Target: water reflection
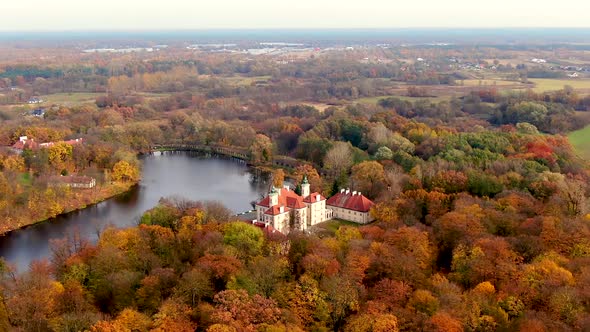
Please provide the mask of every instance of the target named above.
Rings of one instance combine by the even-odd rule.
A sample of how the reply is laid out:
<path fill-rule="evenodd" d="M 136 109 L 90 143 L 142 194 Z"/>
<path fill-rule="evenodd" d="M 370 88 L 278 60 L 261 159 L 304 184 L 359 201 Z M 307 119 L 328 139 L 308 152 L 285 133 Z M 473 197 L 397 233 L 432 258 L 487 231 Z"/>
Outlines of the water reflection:
<path fill-rule="evenodd" d="M 251 209 L 250 202 L 259 198 L 261 193 L 266 192 L 270 180 L 268 174 L 259 170 L 248 168 L 243 161 L 221 157 L 205 155 L 193 152 L 163 152 L 143 157 L 143 181 L 129 192 L 81 211 L 77 211 L 25 229 L 13 232 L 0 239 L 0 255 L 18 267 L 20 271 L 26 268 L 32 260 L 48 258 L 50 252 L 49 245 L 51 239 L 60 238 L 77 233 L 81 236 L 95 241 L 100 230 L 110 225 L 125 227 L 136 225 L 141 215 L 156 204 L 161 197 L 179 196 L 194 200 L 217 200 L 236 213 Z"/>

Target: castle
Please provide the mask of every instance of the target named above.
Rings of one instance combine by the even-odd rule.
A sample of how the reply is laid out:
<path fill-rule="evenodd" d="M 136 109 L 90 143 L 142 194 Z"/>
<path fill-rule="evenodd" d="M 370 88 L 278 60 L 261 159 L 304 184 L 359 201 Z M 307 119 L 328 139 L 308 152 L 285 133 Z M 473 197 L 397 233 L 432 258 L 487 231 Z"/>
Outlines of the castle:
<path fill-rule="evenodd" d="M 273 228 L 284 234 L 288 233 L 292 230 L 304 231 L 317 224 L 335 218 L 365 224 L 373 220 L 369 212 L 374 203 L 359 192 L 342 189 L 339 193 L 327 199 L 317 192 L 310 193 L 310 185 L 305 175 L 301 185 L 301 196 L 286 186 L 279 189 L 273 187 L 269 194 L 256 204 L 256 219 L 254 223 L 260 226 Z"/>

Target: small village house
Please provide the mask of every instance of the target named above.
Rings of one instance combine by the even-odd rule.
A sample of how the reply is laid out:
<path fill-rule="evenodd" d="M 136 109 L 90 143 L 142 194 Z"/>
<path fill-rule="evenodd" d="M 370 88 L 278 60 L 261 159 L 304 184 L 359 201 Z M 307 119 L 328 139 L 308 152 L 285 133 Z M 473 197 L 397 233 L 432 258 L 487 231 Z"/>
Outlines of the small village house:
<path fill-rule="evenodd" d="M 26 102 L 29 104 L 39 104 L 44 102 L 44 100 L 37 97 L 33 97 L 31 98 Z"/>
<path fill-rule="evenodd" d="M 92 177 L 86 176 L 80 176 L 73 175 L 69 176 L 53 176 L 48 179 L 48 186 L 55 187 L 63 186 L 72 188 L 81 189 L 90 189 L 96 187 L 96 179 Z"/>
<path fill-rule="evenodd" d="M 36 150 L 43 148 L 48 148 L 60 142 L 53 142 L 39 143 L 33 139 L 30 139 L 26 136 L 21 136 L 18 141 L 12 146 L 12 150 L 18 153 L 22 153 L 25 149 Z M 83 138 L 77 138 L 72 140 L 62 141 L 62 142 L 70 145 L 83 144 Z"/>

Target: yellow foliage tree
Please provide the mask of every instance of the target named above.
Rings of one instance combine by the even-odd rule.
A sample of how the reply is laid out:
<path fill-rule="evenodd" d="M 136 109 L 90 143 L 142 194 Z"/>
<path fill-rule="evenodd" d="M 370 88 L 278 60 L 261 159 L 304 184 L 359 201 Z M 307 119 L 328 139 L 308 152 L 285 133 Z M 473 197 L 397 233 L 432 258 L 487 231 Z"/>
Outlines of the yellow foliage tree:
<path fill-rule="evenodd" d="M 59 142 L 49 147 L 48 152 L 48 157 L 50 165 L 56 170 L 60 171 L 67 168 L 68 164 L 71 162 L 72 158 L 73 149 L 72 145 L 63 142 Z"/>
<path fill-rule="evenodd" d="M 19 155 L 10 155 L 0 161 L 0 168 L 1 168 L 8 171 L 20 172 L 24 172 L 25 170 L 25 163 L 24 158 Z"/>
<path fill-rule="evenodd" d="M 281 188 L 283 185 L 284 180 L 285 176 L 283 169 L 278 169 L 273 172 L 273 186 L 279 188 Z"/>
<path fill-rule="evenodd" d="M 137 166 L 132 165 L 126 161 L 122 160 L 118 162 L 113 166 L 112 174 L 112 178 L 114 181 L 129 182 L 134 182 L 140 179 L 140 175 L 139 170 Z"/>

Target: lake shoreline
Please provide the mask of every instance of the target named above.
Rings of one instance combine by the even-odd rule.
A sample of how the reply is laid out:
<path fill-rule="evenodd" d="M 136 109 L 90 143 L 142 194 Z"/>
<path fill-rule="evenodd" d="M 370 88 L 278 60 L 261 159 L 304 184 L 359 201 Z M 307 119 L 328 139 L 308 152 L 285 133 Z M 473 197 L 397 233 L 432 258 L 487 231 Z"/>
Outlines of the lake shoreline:
<path fill-rule="evenodd" d="M 53 216 L 45 217 L 31 221 L 32 220 L 26 220 L 16 227 L 11 227 L 4 229 L 0 229 L 0 237 L 6 236 L 13 232 L 31 227 L 40 224 L 48 222 L 49 223 L 57 218 L 70 214 L 70 213 L 80 211 L 98 204 L 105 201 L 116 197 L 123 194 L 128 193 L 141 183 L 141 179 L 137 180 L 139 181 L 126 183 L 112 183 L 105 186 L 107 191 L 102 195 L 80 205 L 67 207 L 61 212 Z M 170 152 L 184 152 L 193 151 L 198 153 L 202 153 L 206 156 L 214 155 L 226 157 L 230 159 L 236 159 L 245 163 L 249 167 L 256 167 L 253 165 L 249 164 L 245 158 L 227 153 L 223 153 L 226 151 L 212 150 L 193 149 L 171 148 L 165 148 L 154 149 L 146 153 L 140 153 L 139 156 L 144 155 L 149 155 L 155 152 L 163 153 Z M 115 190 L 110 193 L 110 189 Z M 85 191 L 89 189 L 81 189 Z M 95 190 L 94 188 L 89 190 Z"/>
<path fill-rule="evenodd" d="M 48 259 L 51 255 L 51 240 L 72 236 L 86 239 L 91 243 L 97 240 L 99 231 L 108 227 L 125 228 L 135 226 L 141 215 L 158 204 L 162 197 L 180 197 L 193 201 L 218 201 L 236 214 L 252 209 L 250 203 L 268 190 L 269 174 L 247 166 L 245 162 L 221 156 L 208 156 L 195 153 L 181 151 L 157 153 L 140 156 L 142 165 L 140 185 L 115 183 L 108 191 L 106 183 L 95 192 L 89 191 L 84 203 L 92 201 L 94 205 L 88 204 L 82 205 L 81 193 L 74 193 L 73 198 L 67 200 L 67 204 L 62 203 L 62 212 L 77 204 L 79 210 L 61 214 L 55 218 L 28 225 L 7 233 L 0 237 L 0 254 L 9 264 L 13 264 L 19 271 L 25 271 L 33 260 Z M 23 220 L 29 215 L 21 215 Z M 37 214 L 40 220 L 43 215 Z"/>
<path fill-rule="evenodd" d="M 151 155 L 155 153 L 180 152 L 195 152 L 198 154 L 202 154 L 207 157 L 216 156 L 220 156 L 229 159 L 239 160 L 247 165 L 245 166 L 265 172 L 272 172 L 272 170 L 286 166 L 287 168 L 294 166 L 280 162 L 287 157 L 281 156 L 277 156 L 278 162 L 274 161 L 268 165 L 263 164 L 259 165 L 250 163 L 248 159 L 238 153 L 217 147 L 208 147 L 204 148 L 200 146 L 195 146 L 181 147 L 177 145 L 162 146 L 145 153 L 140 153 L 139 156 L 146 155 Z M 70 213 L 80 211 L 121 195 L 129 192 L 141 183 L 141 179 L 135 182 L 111 184 L 107 185 L 107 191 L 114 188 L 115 192 L 107 192 L 89 202 L 76 206 L 72 206 L 66 207 L 63 211 L 56 215 L 48 217 L 44 217 L 33 221 L 26 221 L 18 226 L 0 230 L 0 237 L 6 236 L 13 232 L 31 227 L 43 223 L 49 223 L 57 218 L 70 214 Z M 230 150 L 233 148 L 229 147 Z"/>
<path fill-rule="evenodd" d="M 65 216 L 71 213 L 83 210 L 121 195 L 128 193 L 136 187 L 138 186 L 141 180 L 140 181 L 125 183 L 119 183 L 107 185 L 106 191 L 104 194 L 97 197 L 91 201 L 82 205 L 65 208 L 63 211 L 56 215 L 48 218 L 38 219 L 34 221 L 28 222 L 20 226 L 0 231 L 0 237 L 7 236 L 13 232 L 21 230 L 44 223 L 49 223 L 59 217 Z M 84 190 L 94 190 L 92 189 L 81 189 Z"/>

